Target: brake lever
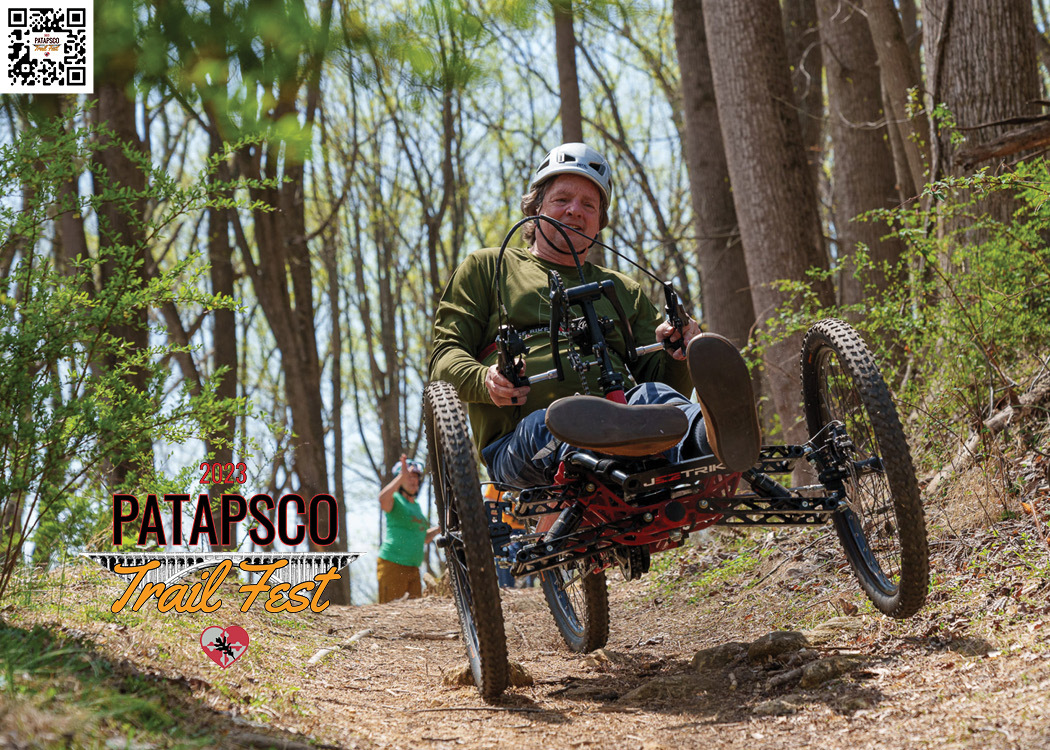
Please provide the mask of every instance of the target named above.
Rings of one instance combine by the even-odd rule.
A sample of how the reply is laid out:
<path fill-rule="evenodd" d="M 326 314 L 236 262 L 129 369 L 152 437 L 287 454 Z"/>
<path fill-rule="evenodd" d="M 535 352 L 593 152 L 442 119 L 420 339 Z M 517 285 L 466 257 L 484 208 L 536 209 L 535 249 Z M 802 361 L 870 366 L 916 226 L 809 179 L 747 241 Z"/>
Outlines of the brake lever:
<path fill-rule="evenodd" d="M 529 350 L 517 330 L 507 324 L 497 330 L 496 341 L 498 352 L 498 370 L 516 387 L 529 386 L 529 377 L 523 374 L 523 357 Z"/>
<path fill-rule="evenodd" d="M 680 350 L 684 351 L 684 329 L 686 324 L 681 315 L 681 306 L 671 281 L 663 283 L 665 299 L 665 314 L 667 322 L 679 333 L 679 338 L 676 342 L 666 338 L 663 343 L 663 348 L 670 353 Z"/>

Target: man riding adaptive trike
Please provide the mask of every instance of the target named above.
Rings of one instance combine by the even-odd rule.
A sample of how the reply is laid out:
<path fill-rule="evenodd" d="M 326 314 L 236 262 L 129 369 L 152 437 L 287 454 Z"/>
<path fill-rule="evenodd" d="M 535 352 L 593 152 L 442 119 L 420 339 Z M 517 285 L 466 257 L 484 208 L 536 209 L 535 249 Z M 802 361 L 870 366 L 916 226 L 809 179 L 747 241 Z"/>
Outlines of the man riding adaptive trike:
<path fill-rule="evenodd" d="M 820 321 L 805 336 L 802 354 L 802 391 L 810 440 L 803 445 L 762 445 L 748 371 L 737 349 L 723 337 L 707 334 L 679 308 L 671 284 L 665 284 L 665 321 L 635 282 L 623 275 L 583 261 L 607 219 L 611 181 L 606 160 L 584 144 L 564 144 L 542 161 L 521 204 L 526 218 L 513 227 L 501 248 L 476 251 L 458 268 L 443 295 L 435 320 L 431 381 L 424 394 L 424 415 L 443 546 L 474 680 L 487 700 L 507 687 L 507 656 L 494 553 L 515 577 L 537 573 L 558 627 L 570 649 L 583 652 L 605 646 L 610 619 L 604 570 L 615 564 L 629 580 L 647 572 L 651 554 L 680 546 L 691 532 L 714 524 L 811 525 L 832 522 L 864 590 L 880 612 L 903 619 L 923 604 L 928 580 L 928 558 L 923 513 L 908 447 L 889 393 L 867 348 L 853 329 L 839 320 Z M 482 502 L 475 447 L 499 488 L 517 491 L 514 501 Z M 769 475 L 786 474 L 803 458 L 813 464 L 819 484 L 786 488 Z M 508 248 L 509 239 L 520 226 L 529 249 Z M 504 511 L 526 524 L 517 531 L 501 520 Z M 512 561 L 505 552 L 515 541 L 522 545 Z M 681 395 L 696 387 L 699 405 Z"/>

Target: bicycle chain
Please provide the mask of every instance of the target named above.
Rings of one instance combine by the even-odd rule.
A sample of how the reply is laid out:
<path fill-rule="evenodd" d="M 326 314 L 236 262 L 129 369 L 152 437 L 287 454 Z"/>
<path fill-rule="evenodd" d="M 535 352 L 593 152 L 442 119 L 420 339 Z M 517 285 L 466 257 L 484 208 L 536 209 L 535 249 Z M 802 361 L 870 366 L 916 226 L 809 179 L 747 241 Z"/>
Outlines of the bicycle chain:
<path fill-rule="evenodd" d="M 559 333 L 564 332 L 566 344 L 566 355 L 581 384 L 584 395 L 591 395 L 586 378 L 587 367 L 583 364 L 583 359 L 575 345 L 574 339 L 571 333 L 571 320 L 569 316 L 569 304 L 562 304 L 562 319 L 559 323 Z M 564 284 L 559 274 L 554 273 L 549 280 L 553 289 L 551 293 L 561 295 L 564 299 L 565 289 Z M 551 347 L 555 346 L 556 342 L 551 341 Z"/>
<path fill-rule="evenodd" d="M 584 395 L 591 395 L 586 378 L 587 367 L 584 366 L 582 358 L 575 346 L 571 335 L 567 337 L 567 355 L 571 363 L 573 368 L 577 373 Z"/>

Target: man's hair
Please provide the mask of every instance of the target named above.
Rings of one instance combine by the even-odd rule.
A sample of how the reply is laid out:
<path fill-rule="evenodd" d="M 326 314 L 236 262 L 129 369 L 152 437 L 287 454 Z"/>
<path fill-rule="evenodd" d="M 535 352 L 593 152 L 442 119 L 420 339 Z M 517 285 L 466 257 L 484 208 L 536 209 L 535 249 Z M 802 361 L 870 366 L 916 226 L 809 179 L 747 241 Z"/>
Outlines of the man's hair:
<path fill-rule="evenodd" d="M 538 215 L 547 190 L 557 175 L 536 186 L 522 196 L 520 206 L 524 216 L 533 216 Z M 530 247 L 534 244 L 537 222 L 529 222 L 522 227 L 521 232 L 525 244 Z M 608 207 L 608 202 L 600 193 L 600 203 L 599 230 L 604 228 L 609 224 Z"/>

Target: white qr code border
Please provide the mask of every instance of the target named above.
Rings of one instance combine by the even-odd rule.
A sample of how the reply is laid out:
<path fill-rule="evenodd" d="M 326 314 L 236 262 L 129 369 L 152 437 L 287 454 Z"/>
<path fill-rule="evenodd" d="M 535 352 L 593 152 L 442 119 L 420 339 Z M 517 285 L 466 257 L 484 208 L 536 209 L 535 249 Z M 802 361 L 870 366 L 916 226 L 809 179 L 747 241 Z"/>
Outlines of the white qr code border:
<path fill-rule="evenodd" d="M 0 0 L 0 94 L 89 94 L 94 92 L 93 59 L 94 55 L 93 16 L 93 0 Z"/>

